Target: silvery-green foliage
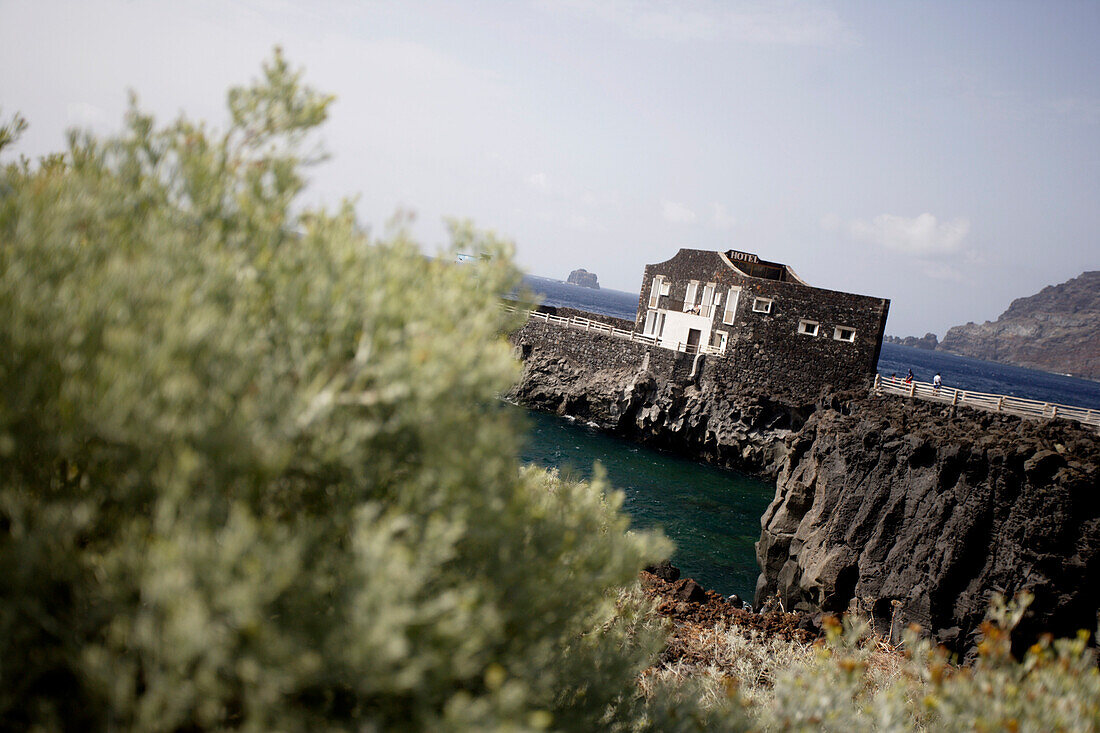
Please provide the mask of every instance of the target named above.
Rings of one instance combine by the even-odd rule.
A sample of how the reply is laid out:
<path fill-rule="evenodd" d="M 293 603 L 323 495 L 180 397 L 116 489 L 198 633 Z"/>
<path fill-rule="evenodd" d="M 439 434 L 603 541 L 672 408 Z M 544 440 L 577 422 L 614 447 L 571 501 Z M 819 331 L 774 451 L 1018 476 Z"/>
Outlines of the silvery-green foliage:
<path fill-rule="evenodd" d="M 306 164 L 319 158 L 311 133 L 325 117 L 330 99 L 307 88 L 277 52 L 257 82 L 229 93 L 231 126 L 219 134 L 184 118 L 162 127 L 133 105 L 122 134 L 105 140 L 74 132 L 64 155 L 7 165 L 0 180 L 0 572 L 0 720 L 3 726 L 54 729 L 611 729 L 659 725 L 659 710 L 644 711 L 635 682 L 660 645 L 660 633 L 614 591 L 632 581 L 642 562 L 667 554 L 667 542 L 653 535 L 628 533 L 619 498 L 602 479 L 584 485 L 516 464 L 521 417 L 497 399 L 518 375 L 503 333 L 519 324 L 497 301 L 519 281 L 506 244 L 459 221 L 451 225 L 456 248 L 486 255 L 473 267 L 422 257 L 400 226 L 378 239 L 358 228 L 350 204 L 333 211 L 308 211 L 299 202 Z"/>
<path fill-rule="evenodd" d="M 883 656 L 868 633 L 866 623 L 854 617 L 830 624 L 827 644 L 820 647 L 815 661 L 786 669 L 776 679 L 772 698 L 753 712 L 761 726 L 770 730 L 893 731 L 925 730 L 948 731 L 1100 731 L 1100 677 L 1094 652 L 1087 645 L 1088 634 L 1083 632 L 1074 639 L 1052 640 L 1044 637 L 1018 660 L 1011 654 L 1011 635 L 1031 599 L 1025 594 L 1012 603 L 995 596 L 987 621 L 983 625 L 976 661 L 964 668 L 952 663 L 944 650 L 934 647 L 914 629 L 906 632 L 905 651 Z"/>

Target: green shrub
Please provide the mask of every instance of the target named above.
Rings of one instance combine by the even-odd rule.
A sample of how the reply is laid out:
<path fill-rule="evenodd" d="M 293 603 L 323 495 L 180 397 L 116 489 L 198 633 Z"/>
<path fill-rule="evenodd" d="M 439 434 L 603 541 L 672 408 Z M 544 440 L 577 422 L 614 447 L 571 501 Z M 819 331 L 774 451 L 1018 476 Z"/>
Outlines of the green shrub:
<path fill-rule="evenodd" d="M 306 210 L 298 202 L 317 124 L 324 120 L 329 99 L 309 90 L 278 54 L 252 86 L 230 92 L 231 127 L 220 136 L 184 118 L 162 128 L 133 106 L 122 135 L 102 140 L 74 133 L 67 151 L 40 163 L 8 163 L 0 180 L 0 545 L 0 723 L 2 727 L 180 729 L 615 728 L 649 721 L 636 693 L 636 677 L 650 662 L 662 638 L 636 605 L 616 607 L 617 589 L 631 582 L 643 562 L 668 554 L 668 544 L 656 535 L 632 534 L 606 482 L 570 483 L 516 464 L 523 427 L 515 410 L 496 399 L 515 381 L 518 367 L 502 334 L 519 323 L 499 307 L 498 296 L 519 282 L 505 244 L 462 223 L 451 226 L 456 248 L 490 255 L 474 267 L 423 258 L 400 227 L 375 240 L 358 228 L 349 204 L 334 212 Z"/>
<path fill-rule="evenodd" d="M 846 619 L 843 625 L 834 622 L 829 631 L 829 644 L 821 649 L 816 662 L 786 670 L 776 681 L 774 697 L 760 713 L 761 720 L 771 729 L 857 731 L 863 730 L 1024 731 L 1092 731 L 1100 729 L 1100 677 L 1093 652 L 1086 646 L 1087 632 L 1072 640 L 1041 640 L 1019 661 L 1012 657 L 1010 635 L 1031 600 L 1026 595 L 1011 604 L 995 598 L 983 630 L 976 660 L 964 668 L 951 663 L 942 649 L 934 647 L 913 630 L 907 632 L 904 650 L 885 665 L 868 637 L 866 624 L 858 619 Z"/>
<path fill-rule="evenodd" d="M 942 648 L 934 647 L 916 628 L 908 630 L 900 649 L 870 634 L 868 622 L 857 616 L 826 620 L 827 637 L 813 645 L 758 637 L 757 633 L 736 628 L 703 630 L 691 655 L 705 664 L 664 665 L 644 675 L 647 688 L 658 680 L 693 691 L 716 715 L 731 708 L 731 695 L 743 706 L 753 729 L 776 731 L 1007 731 L 1100 731 L 1100 672 L 1086 632 L 1071 640 L 1040 639 L 1019 661 L 1011 655 L 1011 635 L 1031 599 L 1025 595 L 1014 603 L 995 598 L 972 663 L 960 667 Z M 659 689 L 646 689 L 654 697 L 666 694 Z"/>

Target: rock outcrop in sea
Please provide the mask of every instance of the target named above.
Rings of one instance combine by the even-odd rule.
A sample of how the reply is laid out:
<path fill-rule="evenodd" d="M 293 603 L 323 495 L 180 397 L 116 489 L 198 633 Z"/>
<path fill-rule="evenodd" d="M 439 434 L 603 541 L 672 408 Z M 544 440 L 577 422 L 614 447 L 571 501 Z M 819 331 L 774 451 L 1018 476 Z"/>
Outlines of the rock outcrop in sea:
<path fill-rule="evenodd" d="M 597 275 L 582 268 L 571 271 L 566 282 L 576 285 L 596 289 L 600 288 Z"/>
<path fill-rule="evenodd" d="M 1100 271 L 1090 271 L 1059 285 L 1049 286 L 1034 295 L 1016 300 L 994 321 L 981 324 L 971 323 L 950 328 L 937 348 L 954 354 L 1059 373 L 1067 373 L 1091 379 L 1100 379 Z"/>

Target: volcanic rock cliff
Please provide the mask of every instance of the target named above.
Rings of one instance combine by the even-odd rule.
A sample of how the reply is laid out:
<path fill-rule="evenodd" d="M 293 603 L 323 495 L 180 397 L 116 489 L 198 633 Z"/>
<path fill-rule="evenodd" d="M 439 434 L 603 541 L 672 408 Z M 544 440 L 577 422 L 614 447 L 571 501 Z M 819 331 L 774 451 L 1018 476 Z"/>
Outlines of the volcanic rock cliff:
<path fill-rule="evenodd" d="M 757 605 L 777 596 L 787 610 L 842 612 L 854 604 L 872 615 L 878 631 L 896 637 L 911 622 L 934 632 L 938 640 L 960 651 L 969 648 L 994 591 L 1010 595 L 1027 589 L 1036 597 L 1020 631 L 1023 639 L 1041 630 L 1070 635 L 1078 629 L 1095 630 L 1100 599 L 1100 451 L 1096 434 L 1060 421 L 1045 423 L 897 398 L 859 396 L 825 401 L 798 433 L 788 436 L 774 500 L 764 514 L 757 554 L 762 570 L 756 593 Z"/>
<path fill-rule="evenodd" d="M 1090 271 L 1059 285 L 1047 287 L 1035 295 L 1015 300 L 996 321 L 979 324 L 971 323 L 951 328 L 939 344 L 938 349 L 961 355 L 1061 373 L 1068 373 L 1093 379 L 1100 379 L 1100 271 Z"/>
<path fill-rule="evenodd" d="M 685 371 L 662 377 L 638 363 L 613 366 L 593 370 L 573 360 L 559 357 L 552 352 L 535 350 L 525 357 L 523 377 L 509 397 L 530 408 L 574 417 L 649 446 L 686 455 L 717 465 L 772 476 L 776 475 L 787 447 L 782 439 L 800 426 L 814 405 L 802 407 L 761 394 L 728 390 L 716 386 L 702 387 Z"/>

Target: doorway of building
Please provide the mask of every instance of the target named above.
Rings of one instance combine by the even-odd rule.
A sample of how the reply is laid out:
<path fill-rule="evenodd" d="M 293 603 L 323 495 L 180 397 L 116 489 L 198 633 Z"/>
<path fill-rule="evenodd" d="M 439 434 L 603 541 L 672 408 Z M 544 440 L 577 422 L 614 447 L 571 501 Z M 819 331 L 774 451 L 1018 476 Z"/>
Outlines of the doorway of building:
<path fill-rule="evenodd" d="M 697 329 L 689 329 L 687 341 L 687 351 L 691 353 L 697 352 L 701 335 L 701 330 Z"/>

